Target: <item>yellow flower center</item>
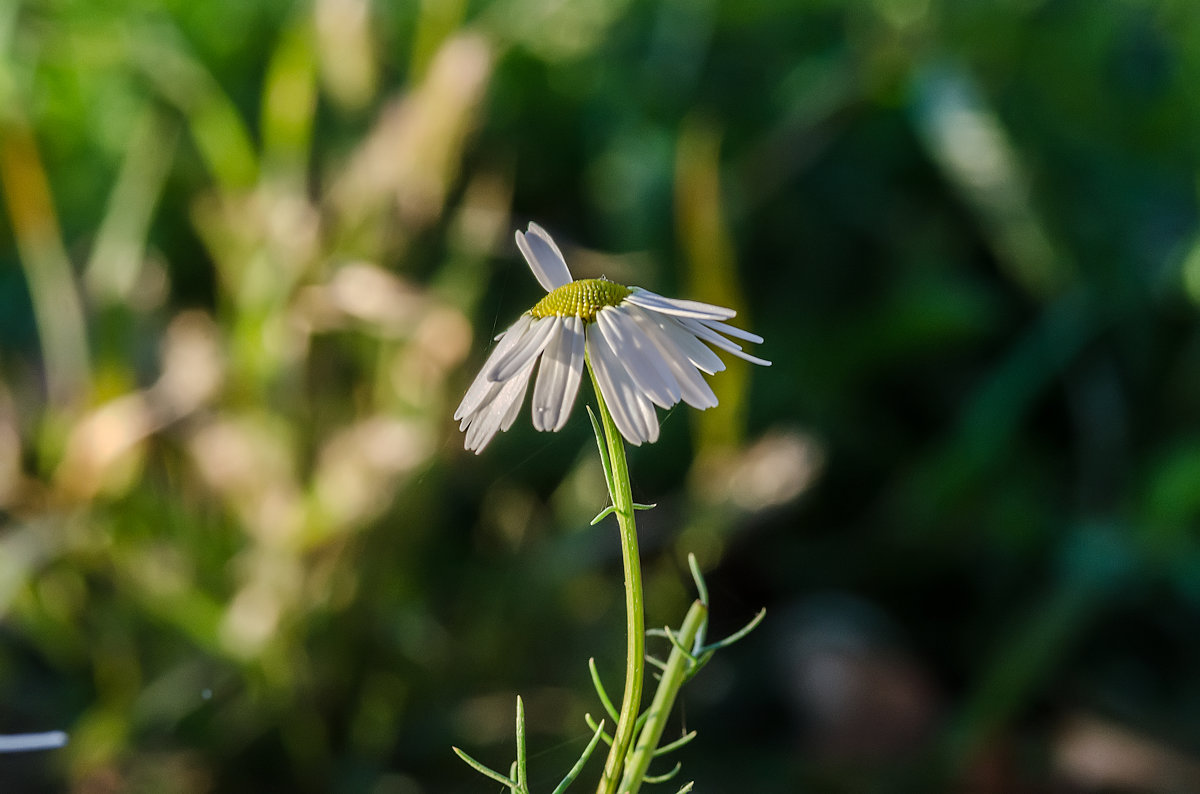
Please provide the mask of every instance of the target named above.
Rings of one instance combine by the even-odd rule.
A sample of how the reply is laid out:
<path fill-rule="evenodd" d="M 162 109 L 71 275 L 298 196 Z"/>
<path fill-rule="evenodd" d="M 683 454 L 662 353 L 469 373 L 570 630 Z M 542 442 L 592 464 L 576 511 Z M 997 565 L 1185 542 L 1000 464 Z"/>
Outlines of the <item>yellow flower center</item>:
<path fill-rule="evenodd" d="M 584 279 L 571 282 L 550 292 L 529 311 L 534 318 L 553 316 L 576 316 L 589 323 L 595 321 L 598 311 L 606 306 L 617 306 L 632 292 L 629 288 L 605 279 Z"/>

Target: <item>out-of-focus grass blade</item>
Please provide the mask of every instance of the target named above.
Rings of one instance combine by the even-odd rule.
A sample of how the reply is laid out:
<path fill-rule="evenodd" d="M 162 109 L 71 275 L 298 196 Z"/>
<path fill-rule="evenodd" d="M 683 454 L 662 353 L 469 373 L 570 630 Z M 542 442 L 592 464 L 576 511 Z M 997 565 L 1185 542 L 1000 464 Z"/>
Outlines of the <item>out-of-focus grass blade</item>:
<path fill-rule="evenodd" d="M 172 29 L 161 25 L 151 28 L 130 31 L 134 58 L 143 72 L 162 95 L 184 114 L 193 140 L 211 174 L 222 190 L 229 193 L 243 192 L 253 186 L 258 178 L 259 164 L 251 136 L 235 106 L 208 71 L 187 52 L 180 36 Z"/>
<path fill-rule="evenodd" d="M 999 118 L 965 69 L 949 63 L 924 68 L 915 79 L 912 112 L 916 128 L 932 157 L 978 217 L 1009 277 L 1032 295 L 1043 298 L 1059 293 L 1074 279 L 1074 267 L 1052 241 L 1034 208 L 1027 174 Z"/>
<path fill-rule="evenodd" d="M 128 300 L 136 285 L 143 261 L 146 241 L 154 210 L 161 195 L 174 154 L 178 136 L 178 129 L 154 110 L 145 109 L 134 128 L 116 184 L 111 194 L 84 276 L 88 291 L 93 298 L 116 303 Z"/>
<path fill-rule="evenodd" d="M 687 297 L 722 305 L 741 311 L 744 305 L 743 292 L 737 270 L 736 256 L 728 226 L 721 192 L 720 133 L 713 125 L 694 117 L 682 124 L 677 144 L 675 183 L 676 231 L 682 250 Z M 740 443 L 744 428 L 745 398 L 748 386 L 748 364 L 730 357 L 727 372 L 710 384 L 721 405 L 721 412 L 704 412 L 692 416 L 697 432 L 697 458 L 703 458 L 710 450 L 735 447 Z"/>
<path fill-rule="evenodd" d="M 317 0 L 314 9 L 314 29 L 319 65 L 319 77 L 325 90 L 324 94 L 335 104 L 347 110 L 360 110 L 368 104 L 376 93 L 379 76 L 379 62 L 373 27 L 373 11 L 368 0 Z"/>
<path fill-rule="evenodd" d="M 411 71 L 415 78 L 423 77 L 444 41 L 459 28 L 464 18 L 467 8 L 466 0 L 421 0 L 410 60 Z"/>
<path fill-rule="evenodd" d="M 23 102 L 5 62 L 0 59 L 0 181 L 31 299 L 45 366 L 47 389 L 51 403 L 62 406 L 77 402 L 87 388 L 90 368 L 83 309 L 61 233 L 49 183 L 33 132 L 23 111 Z"/>
<path fill-rule="evenodd" d="M 304 177 L 311 144 L 313 121 L 317 98 L 316 87 L 316 60 L 313 31 L 310 18 L 306 16 L 283 30 L 269 65 L 265 84 L 261 119 L 264 166 L 268 171 Z"/>

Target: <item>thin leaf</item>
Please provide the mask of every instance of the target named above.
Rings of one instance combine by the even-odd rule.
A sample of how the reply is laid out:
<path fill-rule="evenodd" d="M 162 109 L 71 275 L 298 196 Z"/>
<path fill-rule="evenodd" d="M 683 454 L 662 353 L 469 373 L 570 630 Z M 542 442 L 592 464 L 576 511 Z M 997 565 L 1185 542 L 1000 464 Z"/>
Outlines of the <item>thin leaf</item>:
<path fill-rule="evenodd" d="M 649 708 L 641 713 L 635 721 L 633 738 L 632 738 L 630 746 L 631 749 L 636 746 L 636 739 L 642 728 L 647 721 L 650 715 Z"/>
<path fill-rule="evenodd" d="M 635 719 L 634 726 L 629 747 L 630 754 L 637 745 L 637 740 L 643 728 L 650 716 L 649 707 Z"/>
<path fill-rule="evenodd" d="M 607 488 L 610 496 L 610 500 L 615 501 L 615 494 L 614 477 L 602 429 L 590 406 L 585 406 L 587 410 L 595 435 L 599 451 Z"/>
<path fill-rule="evenodd" d="M 674 647 L 683 655 L 694 663 L 696 658 L 692 650 L 685 647 L 675 633 L 671 631 L 668 626 L 665 630 L 666 636 Z M 704 623 L 701 623 L 701 630 L 702 630 Z"/>
<path fill-rule="evenodd" d="M 599 732 L 601 737 L 605 742 L 607 744 L 611 746 L 612 742 L 612 737 L 608 734 L 603 732 L 603 720 L 598 724 L 589 713 L 585 713 L 584 717 L 585 721 L 589 728 Z"/>
<path fill-rule="evenodd" d="M 709 604 L 709 597 L 708 590 L 694 554 L 689 552 L 688 557 L 688 563 L 690 568 L 700 601 L 706 608 Z"/>
<path fill-rule="evenodd" d="M 702 651 L 709 652 L 721 649 L 729 646 L 743 638 L 759 625 L 765 617 L 766 609 L 762 608 L 759 612 L 748 624 L 738 631 L 726 638 L 720 641 L 707 646 Z"/>
<path fill-rule="evenodd" d="M 708 651 L 707 654 L 702 654 L 696 658 L 696 660 L 688 670 L 688 674 L 684 680 L 685 684 L 692 679 L 696 678 L 696 676 L 713 658 L 715 651 Z"/>
<path fill-rule="evenodd" d="M 685 682 L 689 681 L 697 675 L 709 662 L 716 653 L 710 650 L 696 657 L 694 662 L 689 667 L 685 678 Z"/>
<path fill-rule="evenodd" d="M 453 752 L 471 767 L 481 774 L 502 784 L 511 789 L 517 785 L 515 781 L 493 770 L 479 762 L 457 747 L 452 747 Z"/>
<path fill-rule="evenodd" d="M 681 770 L 681 762 L 677 762 L 675 766 L 669 772 L 656 776 L 645 775 L 641 780 L 645 783 L 658 783 L 667 782 L 678 774 Z"/>
<path fill-rule="evenodd" d="M 562 794 L 566 789 L 576 778 L 582 770 L 603 735 L 604 722 L 602 722 L 596 727 L 592 738 L 581 756 L 576 763 L 560 783 L 551 794 Z"/>
<path fill-rule="evenodd" d="M 616 506 L 612 505 L 606 507 L 591 520 L 590 525 L 593 527 L 609 515 L 616 512 Z"/>
<path fill-rule="evenodd" d="M 651 655 L 648 654 L 644 657 L 647 662 L 661 670 L 665 670 L 667 667 L 667 663 Z"/>
<path fill-rule="evenodd" d="M 659 747 L 654 751 L 653 756 L 657 757 L 668 753 L 684 746 L 693 740 L 697 735 L 697 731 L 693 730 L 676 740 L 665 745 Z"/>
<path fill-rule="evenodd" d="M 691 792 L 694 786 L 694 780 L 688 783 L 677 792 L 677 794 L 688 794 L 688 792 Z"/>
<path fill-rule="evenodd" d="M 588 663 L 590 673 L 595 690 L 607 713 L 614 722 L 618 719 L 618 713 L 607 693 L 600 679 L 594 657 L 591 657 Z"/>

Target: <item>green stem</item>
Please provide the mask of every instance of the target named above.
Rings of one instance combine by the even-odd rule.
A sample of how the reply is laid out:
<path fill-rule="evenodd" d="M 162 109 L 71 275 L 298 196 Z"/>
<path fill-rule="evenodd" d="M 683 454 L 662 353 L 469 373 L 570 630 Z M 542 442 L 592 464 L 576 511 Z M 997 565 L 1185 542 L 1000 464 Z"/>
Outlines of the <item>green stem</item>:
<path fill-rule="evenodd" d="M 645 646 L 643 594 L 638 546 L 630 481 L 623 440 L 606 405 L 589 361 L 589 369 L 598 404 L 612 471 L 612 496 L 619 527 L 625 578 L 627 633 L 626 681 L 619 716 L 597 794 L 616 794 L 624 760 L 632 740 L 642 696 Z"/>
<path fill-rule="evenodd" d="M 623 794 L 636 794 L 648 770 L 649 765 L 654 756 L 677 695 L 686 678 L 693 660 L 676 645 L 672 649 L 647 714 L 646 722 L 638 735 L 637 744 L 630 756 L 623 775 L 620 790 Z M 677 635 L 680 646 L 691 647 L 707 619 L 707 607 L 698 599 L 692 604 Z"/>

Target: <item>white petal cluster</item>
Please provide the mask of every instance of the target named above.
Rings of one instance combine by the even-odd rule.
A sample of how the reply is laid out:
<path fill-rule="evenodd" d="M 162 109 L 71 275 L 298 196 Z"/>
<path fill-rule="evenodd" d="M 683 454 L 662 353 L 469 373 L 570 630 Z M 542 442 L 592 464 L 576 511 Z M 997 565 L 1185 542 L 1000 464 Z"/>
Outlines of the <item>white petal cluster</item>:
<path fill-rule="evenodd" d="M 660 432 L 654 405 L 666 409 L 682 401 L 701 410 L 717 405 L 717 399 L 700 372 L 712 375 L 726 368 L 708 344 L 759 365 L 771 363 L 745 352 L 730 337 L 758 344 L 763 338 L 724 323 L 736 315 L 734 310 L 693 301 L 667 298 L 634 286 L 619 304 L 601 306 L 590 322 L 579 316 L 534 316 L 527 312 L 497 338 L 498 343 L 454 414 L 465 434 L 465 448 L 479 453 L 499 431 L 511 428 L 522 406 L 535 365 L 540 360 L 532 401 L 532 418 L 535 429 L 555 432 L 565 425 L 582 378 L 586 354 L 606 403 L 620 432 L 632 445 L 656 441 Z M 527 233 L 516 232 L 517 244 L 539 283 L 548 293 L 573 282 L 562 254 L 545 230 L 530 222 Z"/>

